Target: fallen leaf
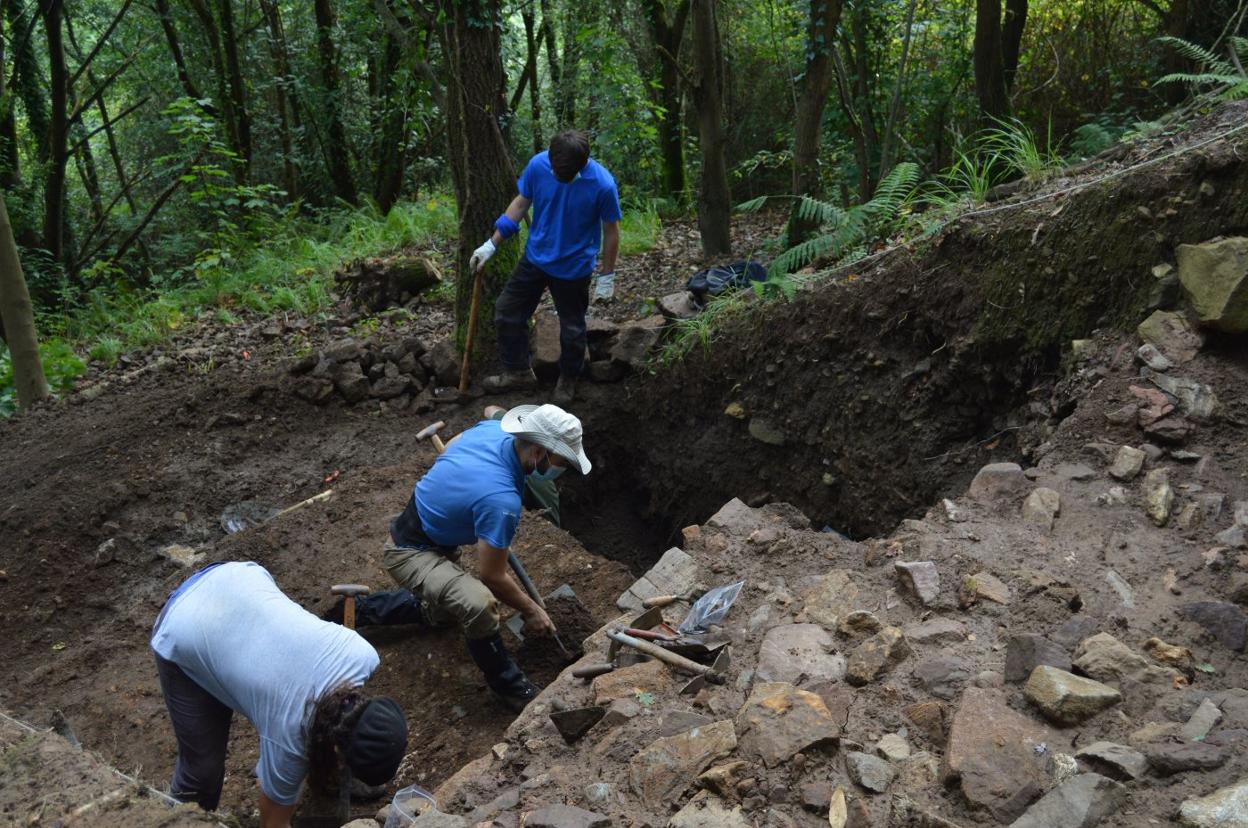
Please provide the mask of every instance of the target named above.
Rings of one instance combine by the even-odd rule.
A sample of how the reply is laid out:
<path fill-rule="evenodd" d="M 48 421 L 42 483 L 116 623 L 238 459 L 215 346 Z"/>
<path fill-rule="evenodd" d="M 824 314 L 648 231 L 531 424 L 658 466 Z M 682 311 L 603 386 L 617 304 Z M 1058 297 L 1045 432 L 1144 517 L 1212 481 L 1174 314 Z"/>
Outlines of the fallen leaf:
<path fill-rule="evenodd" d="M 63 641 L 58 641 L 51 646 L 52 651 L 61 651 L 67 648 L 67 643 Z"/>
<path fill-rule="evenodd" d="M 848 821 L 848 813 L 846 797 L 843 788 L 837 787 L 832 795 L 828 816 L 829 825 L 833 828 L 845 828 Z"/>

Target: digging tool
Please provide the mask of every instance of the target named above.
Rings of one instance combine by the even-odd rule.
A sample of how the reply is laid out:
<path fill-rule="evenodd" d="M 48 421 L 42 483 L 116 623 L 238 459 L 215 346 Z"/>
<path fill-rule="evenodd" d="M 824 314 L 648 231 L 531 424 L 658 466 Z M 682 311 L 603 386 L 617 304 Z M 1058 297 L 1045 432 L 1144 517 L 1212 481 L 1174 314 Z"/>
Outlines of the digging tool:
<path fill-rule="evenodd" d="M 678 671 L 704 678 L 708 682 L 716 684 L 724 684 L 725 678 L 714 671 L 714 666 L 703 665 L 676 654 L 653 643 L 636 638 L 621 631 L 612 629 L 607 632 L 608 637 L 622 645 L 632 648 L 644 654 L 664 662 Z"/>
<path fill-rule="evenodd" d="M 469 377 L 469 369 L 475 337 L 478 316 L 483 286 L 483 278 L 481 270 L 477 270 L 474 276 L 474 280 L 468 325 L 465 340 L 458 390 L 465 393 L 468 389 Z"/>
<path fill-rule="evenodd" d="M 614 671 L 617 666 L 613 663 L 601 663 L 597 664 L 592 664 L 576 669 L 572 672 L 573 677 L 586 679 L 588 680 Z"/>
<path fill-rule="evenodd" d="M 438 421 L 427 426 L 416 434 L 416 439 L 419 441 L 430 439 L 439 454 L 443 453 L 446 447 L 437 433 L 446 426 L 444 421 Z"/>
<path fill-rule="evenodd" d="M 515 554 L 508 551 L 508 562 L 516 577 L 532 600 L 545 611 L 546 604 L 527 573 L 524 567 Z M 446 426 L 444 421 L 438 421 L 427 426 L 416 435 L 417 440 L 430 439 L 440 455 L 447 447 L 437 433 Z M 580 603 L 579 599 L 569 584 L 563 584 L 550 594 L 549 599 L 567 598 Z M 523 618 L 517 614 L 507 621 L 507 626 L 519 640 L 523 640 Z M 569 661 L 574 661 L 575 657 L 556 633 L 554 638 L 561 651 Z"/>
<path fill-rule="evenodd" d="M 344 596 L 343 617 L 343 625 L 349 629 L 355 629 L 355 622 L 356 598 L 370 594 L 371 590 L 369 586 L 358 584 L 338 584 L 331 587 L 331 594 Z"/>
<path fill-rule="evenodd" d="M 665 607 L 677 602 L 691 602 L 697 599 L 705 590 L 691 590 L 679 595 L 665 595 L 653 596 L 642 600 L 642 604 L 643 608 L 660 608 Z"/>
<path fill-rule="evenodd" d="M 730 666 L 730 653 L 727 648 L 723 648 L 719 652 L 715 660 L 710 667 L 711 673 L 695 677 L 680 690 L 680 695 L 693 695 L 705 687 L 708 682 L 712 681 L 711 676 L 723 676 Z"/>

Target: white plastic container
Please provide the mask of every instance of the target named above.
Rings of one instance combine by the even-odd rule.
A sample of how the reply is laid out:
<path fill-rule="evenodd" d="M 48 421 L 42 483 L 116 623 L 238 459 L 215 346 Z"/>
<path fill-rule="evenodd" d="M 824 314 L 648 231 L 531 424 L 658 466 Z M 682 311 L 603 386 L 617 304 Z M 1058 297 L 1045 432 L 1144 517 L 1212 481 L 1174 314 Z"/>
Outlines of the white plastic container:
<path fill-rule="evenodd" d="M 417 817 L 429 811 L 435 811 L 437 807 L 436 801 L 431 793 L 418 786 L 412 785 L 397 791 L 391 803 L 388 817 L 384 828 L 409 828 L 414 822 Z"/>

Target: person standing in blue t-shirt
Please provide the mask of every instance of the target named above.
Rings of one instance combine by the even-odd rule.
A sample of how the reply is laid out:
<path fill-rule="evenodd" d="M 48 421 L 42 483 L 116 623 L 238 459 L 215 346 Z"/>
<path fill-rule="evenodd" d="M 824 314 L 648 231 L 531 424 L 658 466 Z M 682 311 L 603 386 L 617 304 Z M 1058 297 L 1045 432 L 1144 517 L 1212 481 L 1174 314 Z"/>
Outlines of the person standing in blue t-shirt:
<path fill-rule="evenodd" d="M 586 322 L 591 280 L 601 245 L 600 274 L 594 289 L 595 300 L 607 301 L 613 296 L 621 214 L 617 187 L 611 173 L 591 158 L 588 138 L 578 131 L 565 131 L 553 136 L 549 150 L 535 155 L 527 164 L 517 183 L 519 194 L 495 223 L 495 233 L 471 255 L 470 268 L 477 272 L 504 241 L 519 232 L 519 222 L 531 206 L 533 214 L 525 251 L 496 302 L 495 323 L 503 374 L 487 377 L 482 384 L 490 391 L 532 389 L 538 380 L 530 367 L 528 324 L 545 290 L 549 288 L 560 320 L 560 375 L 552 401 L 563 406 L 574 399 L 576 381 L 583 372 L 587 341 Z"/>

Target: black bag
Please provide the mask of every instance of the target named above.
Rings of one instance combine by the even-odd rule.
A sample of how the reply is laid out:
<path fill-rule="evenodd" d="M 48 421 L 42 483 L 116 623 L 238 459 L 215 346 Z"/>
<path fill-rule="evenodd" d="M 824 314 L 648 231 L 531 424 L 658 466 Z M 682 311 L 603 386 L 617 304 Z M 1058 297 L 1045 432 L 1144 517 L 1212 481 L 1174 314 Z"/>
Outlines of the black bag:
<path fill-rule="evenodd" d="M 752 260 L 707 268 L 696 273 L 687 282 L 686 289 L 693 294 L 697 303 L 702 306 L 711 298 L 728 291 L 746 287 L 752 282 L 762 282 L 767 280 L 767 269 L 759 262 Z"/>

